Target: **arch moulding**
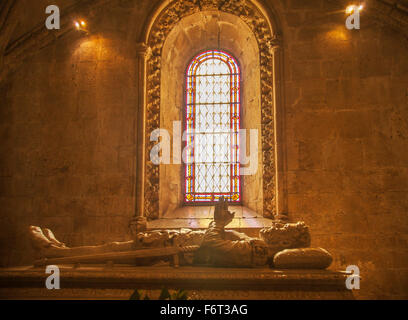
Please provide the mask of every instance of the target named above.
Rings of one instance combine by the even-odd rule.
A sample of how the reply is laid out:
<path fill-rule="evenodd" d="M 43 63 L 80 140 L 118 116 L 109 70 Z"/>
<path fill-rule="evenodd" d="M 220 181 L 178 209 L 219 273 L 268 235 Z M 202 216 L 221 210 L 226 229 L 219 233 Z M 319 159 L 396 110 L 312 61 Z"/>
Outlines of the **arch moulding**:
<path fill-rule="evenodd" d="M 150 142 L 150 133 L 160 127 L 160 115 L 161 69 L 162 49 L 165 41 L 170 32 L 181 19 L 200 11 L 216 10 L 236 15 L 246 23 L 255 36 L 259 46 L 261 97 L 261 118 L 262 154 L 263 166 L 262 171 L 264 203 L 263 212 L 265 217 L 282 219 L 286 217 L 286 181 L 285 166 L 286 160 L 283 136 L 284 127 L 282 81 L 282 38 L 278 22 L 271 9 L 261 5 L 257 1 L 241 0 L 167 0 L 161 2 L 151 16 L 140 42 L 142 48 L 146 49 L 146 54 L 140 55 L 143 60 L 143 76 L 144 80 L 142 84 L 143 98 L 139 100 L 138 141 L 137 169 L 138 177 L 136 183 L 136 215 L 145 216 L 149 219 L 157 219 L 159 214 L 159 166 L 153 164 L 149 159 L 150 151 L 156 142 Z"/>

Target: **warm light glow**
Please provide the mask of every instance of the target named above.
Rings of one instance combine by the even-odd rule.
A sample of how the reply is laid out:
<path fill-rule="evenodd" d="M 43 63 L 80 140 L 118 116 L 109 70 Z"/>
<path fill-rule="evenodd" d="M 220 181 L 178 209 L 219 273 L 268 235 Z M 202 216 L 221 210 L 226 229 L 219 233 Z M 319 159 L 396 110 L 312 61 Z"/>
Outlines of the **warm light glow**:
<path fill-rule="evenodd" d="M 364 5 L 357 6 L 355 5 L 351 5 L 346 8 L 346 13 L 349 14 L 353 13 L 356 9 L 359 11 L 363 10 L 364 6 Z"/>
<path fill-rule="evenodd" d="M 346 12 L 348 14 L 350 14 L 354 11 L 355 7 L 354 5 L 351 5 L 347 7 Z"/>
<path fill-rule="evenodd" d="M 86 28 L 86 24 L 87 25 L 85 21 L 83 20 L 77 20 L 73 22 L 75 23 L 74 24 L 77 30 L 80 31 L 84 32 L 88 34 L 88 32 Z"/>
<path fill-rule="evenodd" d="M 340 27 L 335 29 L 334 29 L 327 32 L 326 35 L 326 39 L 330 41 L 344 41 L 348 40 L 348 38 L 347 33 L 343 30 L 345 29 Z"/>

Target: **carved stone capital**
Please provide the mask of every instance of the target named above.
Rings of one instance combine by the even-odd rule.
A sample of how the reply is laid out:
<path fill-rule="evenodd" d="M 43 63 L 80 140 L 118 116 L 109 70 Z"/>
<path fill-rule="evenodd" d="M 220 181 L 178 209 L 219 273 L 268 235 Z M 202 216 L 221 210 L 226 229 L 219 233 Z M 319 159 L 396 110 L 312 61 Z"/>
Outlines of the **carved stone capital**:
<path fill-rule="evenodd" d="M 279 50 L 282 49 L 283 45 L 282 37 L 279 35 L 275 35 L 272 39 L 268 41 L 268 45 L 270 52 L 270 53 L 274 53 Z"/>
<path fill-rule="evenodd" d="M 137 56 L 143 58 L 147 59 L 150 57 L 151 53 L 151 49 L 149 46 L 142 42 L 136 44 L 136 52 Z"/>

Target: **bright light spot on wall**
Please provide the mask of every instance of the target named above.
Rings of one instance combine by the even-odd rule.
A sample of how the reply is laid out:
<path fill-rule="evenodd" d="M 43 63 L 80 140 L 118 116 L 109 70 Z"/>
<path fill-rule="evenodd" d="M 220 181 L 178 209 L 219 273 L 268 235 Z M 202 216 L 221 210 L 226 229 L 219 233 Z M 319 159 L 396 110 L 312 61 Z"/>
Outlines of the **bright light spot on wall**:
<path fill-rule="evenodd" d="M 343 29 L 344 28 L 337 28 L 332 30 L 331 30 L 326 33 L 326 39 L 330 41 L 344 41 L 348 40 L 348 37 L 346 33 Z"/>

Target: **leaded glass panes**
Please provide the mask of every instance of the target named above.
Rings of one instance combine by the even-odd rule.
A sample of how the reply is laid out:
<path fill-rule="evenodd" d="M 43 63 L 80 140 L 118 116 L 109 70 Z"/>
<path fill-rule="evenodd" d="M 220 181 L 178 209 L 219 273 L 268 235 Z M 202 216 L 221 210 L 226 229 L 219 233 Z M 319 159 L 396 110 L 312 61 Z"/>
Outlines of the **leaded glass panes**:
<path fill-rule="evenodd" d="M 185 202 L 189 203 L 212 202 L 217 201 L 222 195 L 231 202 L 241 202 L 241 195 L 239 153 L 239 140 L 238 136 L 240 125 L 240 72 L 238 64 L 232 56 L 224 52 L 216 50 L 212 50 L 201 53 L 194 58 L 187 69 L 186 80 L 186 109 L 185 114 L 187 138 L 186 145 L 185 188 Z"/>

